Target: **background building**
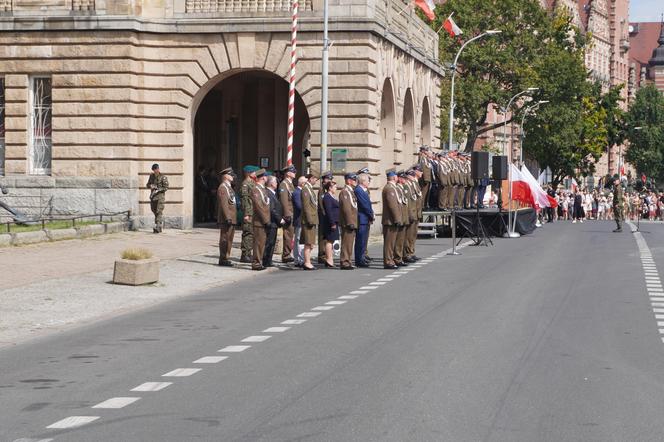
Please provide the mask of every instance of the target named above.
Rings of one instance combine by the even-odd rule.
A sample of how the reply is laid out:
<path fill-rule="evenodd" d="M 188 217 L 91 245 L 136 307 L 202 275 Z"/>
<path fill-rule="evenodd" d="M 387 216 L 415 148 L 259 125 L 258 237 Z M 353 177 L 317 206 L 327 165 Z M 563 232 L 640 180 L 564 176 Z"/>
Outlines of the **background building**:
<path fill-rule="evenodd" d="M 132 209 L 140 222 L 151 220 L 146 182 L 152 163 L 158 162 L 171 183 L 166 206 L 167 224 L 176 227 L 192 226 L 195 169 L 200 165 L 216 169 L 259 163 L 273 170 L 286 162 L 287 81 L 290 63 L 290 2 L 279 0 L 41 0 L 0 0 L 0 73 L 3 95 L 3 148 L 0 152 L 0 180 L 12 190 L 6 201 L 24 211 L 54 214 L 87 214 Z M 438 38 L 402 0 L 330 0 L 331 34 L 329 94 L 329 149 L 348 149 L 336 164 L 335 174 L 368 166 L 380 187 L 384 169 L 412 165 L 419 144 L 439 146 L 439 86 L 442 69 L 438 64 Z M 304 0 L 300 5 L 299 54 L 296 108 L 294 163 L 302 170 L 305 148 L 311 150 L 314 171 L 319 169 L 321 98 L 322 0 Z"/>

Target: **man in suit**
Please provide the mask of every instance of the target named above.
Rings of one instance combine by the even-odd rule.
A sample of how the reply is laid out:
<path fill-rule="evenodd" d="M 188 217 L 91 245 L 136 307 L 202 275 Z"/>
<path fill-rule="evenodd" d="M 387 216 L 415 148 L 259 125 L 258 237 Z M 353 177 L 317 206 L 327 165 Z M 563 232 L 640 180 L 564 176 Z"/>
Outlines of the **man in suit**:
<path fill-rule="evenodd" d="M 356 174 L 358 176 L 358 180 L 361 175 L 366 175 L 367 181 L 366 187 L 365 188 L 367 197 L 371 207 L 371 194 L 370 187 L 372 178 L 368 167 L 364 167 L 357 171 Z M 368 253 L 368 244 L 369 236 L 368 231 L 367 233 L 363 247 L 364 253 L 364 257 L 362 261 L 368 264 L 372 262 L 373 258 L 370 257 Z M 372 212 L 372 219 L 371 224 L 373 221 L 373 209 Z M 358 233 L 359 236 L 359 230 Z M 357 266 L 357 260 L 356 263 Z"/>
<path fill-rule="evenodd" d="M 361 173 L 358 178 L 358 184 L 354 190 L 357 202 L 358 220 L 358 229 L 355 241 L 354 253 L 355 255 L 355 265 L 358 267 L 369 267 L 369 262 L 367 259 L 367 249 L 370 227 L 375 218 L 369 193 L 370 177 L 367 173 Z"/>
<path fill-rule="evenodd" d="M 345 175 L 345 185 L 339 194 L 340 215 L 341 237 L 341 243 L 340 266 L 341 270 L 353 270 L 352 262 L 353 248 L 356 237 L 356 233 L 358 226 L 358 204 L 354 189 L 357 184 L 357 175 L 353 173 L 349 173 Z"/>
<path fill-rule="evenodd" d="M 255 172 L 256 178 L 256 183 L 252 190 L 251 196 L 251 200 L 253 211 L 252 219 L 253 235 L 253 247 L 252 270 L 265 270 L 262 261 L 264 255 L 267 237 L 267 231 L 270 224 L 270 202 L 265 185 L 267 178 L 265 169 L 259 169 Z"/>
<path fill-rule="evenodd" d="M 304 176 L 298 177 L 297 185 L 294 190 L 292 195 L 293 209 L 293 220 L 292 224 L 294 228 L 294 242 L 293 253 L 294 263 L 296 267 L 302 267 L 303 263 L 303 246 L 300 240 L 302 229 L 301 224 L 302 204 L 301 195 L 303 187 L 307 180 Z"/>
<path fill-rule="evenodd" d="M 383 250 L 383 261 L 385 269 L 397 269 L 398 267 L 395 262 L 395 253 L 398 231 L 403 224 L 402 219 L 403 204 L 398 189 L 396 170 L 392 168 L 386 171 L 387 182 L 382 191 L 382 221 L 384 241 Z"/>
<path fill-rule="evenodd" d="M 266 229 L 266 244 L 262 260 L 263 267 L 271 267 L 277 236 L 278 228 L 285 225 L 285 220 L 283 214 L 283 210 L 281 202 L 276 193 L 277 189 L 277 180 L 275 176 L 268 176 L 266 182 L 266 193 L 269 199 L 270 221 Z"/>
<path fill-rule="evenodd" d="M 232 267 L 230 256 L 237 218 L 236 197 L 235 193 L 231 186 L 234 179 L 234 174 L 232 168 L 227 168 L 220 172 L 222 181 L 217 190 L 218 210 L 217 220 L 220 227 L 220 236 L 219 245 L 220 255 L 218 265 Z"/>
<path fill-rule="evenodd" d="M 293 213 L 294 209 L 293 202 L 293 195 L 295 188 L 293 181 L 296 175 L 296 168 L 292 165 L 285 168 L 281 171 L 284 177 L 279 186 L 279 198 L 283 211 L 283 216 L 285 223 L 282 228 L 283 232 L 283 240 L 282 263 L 294 262 L 294 259 L 291 255 L 292 251 L 294 231 L 293 220 Z"/>

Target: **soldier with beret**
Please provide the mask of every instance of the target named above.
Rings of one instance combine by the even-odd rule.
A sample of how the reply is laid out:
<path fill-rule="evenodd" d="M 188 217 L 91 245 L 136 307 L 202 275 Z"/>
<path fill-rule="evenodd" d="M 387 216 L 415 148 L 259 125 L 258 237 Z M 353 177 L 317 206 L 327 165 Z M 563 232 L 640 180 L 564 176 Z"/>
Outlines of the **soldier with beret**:
<path fill-rule="evenodd" d="M 354 173 L 348 173 L 344 176 L 345 180 L 345 185 L 339 194 L 341 237 L 340 269 L 345 270 L 353 270 L 352 258 L 357 229 L 358 229 L 358 203 L 354 189 L 357 184 L 357 175 Z"/>
<path fill-rule="evenodd" d="M 253 208 L 251 196 L 255 186 L 256 176 L 256 172 L 260 168 L 250 165 L 243 167 L 244 179 L 240 188 L 241 206 L 243 212 L 241 250 L 241 256 L 240 261 L 246 263 L 252 262 L 253 244 L 253 225 L 252 220 L 253 212 Z"/>
<path fill-rule="evenodd" d="M 268 231 L 271 222 L 270 203 L 265 186 L 267 178 L 265 169 L 259 169 L 255 172 L 256 182 L 252 190 L 250 198 L 252 205 L 253 249 L 252 270 L 264 270 L 263 259 L 267 238 Z"/>
<path fill-rule="evenodd" d="M 283 230 L 283 240 L 282 263 L 287 263 L 295 260 L 291 255 L 293 246 L 294 227 L 293 222 L 294 213 L 293 194 L 295 190 L 295 186 L 292 180 L 296 177 L 297 169 L 292 165 L 282 169 L 283 179 L 279 185 L 279 199 L 282 207 L 285 223 L 282 228 Z"/>
<path fill-rule="evenodd" d="M 382 191 L 382 221 L 384 241 L 383 248 L 383 261 L 385 269 L 397 269 L 398 267 L 395 262 L 395 252 L 398 232 L 402 224 L 403 204 L 398 190 L 397 177 L 397 171 L 393 168 L 386 171 L 387 182 Z"/>
<path fill-rule="evenodd" d="M 313 187 L 318 180 L 316 175 L 311 173 L 306 175 L 307 180 L 302 187 L 301 194 L 302 211 L 300 220 L 301 224 L 301 234 L 300 243 L 304 244 L 303 255 L 303 270 L 314 270 L 317 268 L 311 264 L 311 255 L 316 239 L 316 230 L 319 224 L 318 211 L 318 199 Z"/>
<path fill-rule="evenodd" d="M 159 164 L 154 163 L 151 168 L 152 171 L 147 182 L 146 187 L 150 189 L 150 197 L 149 195 L 151 209 L 155 217 L 155 225 L 153 229 L 153 233 L 161 233 L 163 230 L 163 214 L 165 203 L 165 194 L 169 187 L 169 183 L 167 177 L 160 172 Z"/>
<path fill-rule="evenodd" d="M 217 218 L 220 229 L 219 249 L 220 254 L 218 266 L 232 266 L 230 259 L 231 251 L 237 218 L 236 196 L 234 191 L 231 186 L 235 176 L 231 167 L 220 171 L 222 181 L 217 190 L 218 213 Z"/>

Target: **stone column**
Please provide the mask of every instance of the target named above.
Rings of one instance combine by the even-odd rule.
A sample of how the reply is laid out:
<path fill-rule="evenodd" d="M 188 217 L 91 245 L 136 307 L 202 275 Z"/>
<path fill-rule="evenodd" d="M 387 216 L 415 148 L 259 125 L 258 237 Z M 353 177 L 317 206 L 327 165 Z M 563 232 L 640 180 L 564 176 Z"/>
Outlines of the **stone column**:
<path fill-rule="evenodd" d="M 28 82 L 29 80 L 27 75 L 5 75 L 5 98 L 6 102 L 5 115 L 6 135 L 5 133 L 6 150 L 5 173 L 8 175 L 27 174 L 28 170 L 28 141 L 29 121 Z"/>

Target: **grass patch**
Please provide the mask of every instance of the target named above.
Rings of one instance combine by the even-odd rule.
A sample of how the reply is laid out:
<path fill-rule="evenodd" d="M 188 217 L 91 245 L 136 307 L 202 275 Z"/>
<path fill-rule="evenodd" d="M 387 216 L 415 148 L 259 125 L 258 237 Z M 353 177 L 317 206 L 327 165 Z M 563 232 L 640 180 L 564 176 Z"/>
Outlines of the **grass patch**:
<path fill-rule="evenodd" d="M 11 224 L 9 232 L 14 233 L 37 231 L 42 230 L 42 223 L 34 223 L 36 224 L 20 225 Z M 64 220 L 60 221 L 52 221 L 45 223 L 44 228 L 50 230 L 66 229 L 74 227 L 71 220 Z M 105 224 L 112 222 L 110 221 L 105 221 L 101 223 L 98 221 L 84 221 L 76 220 L 76 227 L 98 224 Z M 2 225 L 0 228 L 0 233 L 8 233 L 6 225 Z"/>
<path fill-rule="evenodd" d="M 138 248 L 133 248 L 131 249 L 127 249 L 123 251 L 121 255 L 122 259 L 137 261 L 151 258 L 153 256 L 152 252 L 146 249 Z"/>

